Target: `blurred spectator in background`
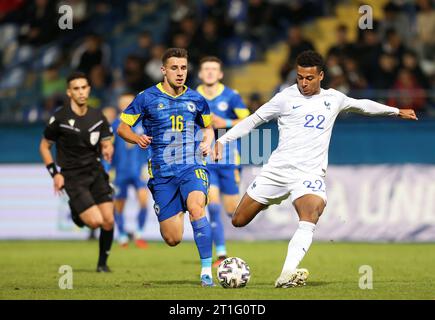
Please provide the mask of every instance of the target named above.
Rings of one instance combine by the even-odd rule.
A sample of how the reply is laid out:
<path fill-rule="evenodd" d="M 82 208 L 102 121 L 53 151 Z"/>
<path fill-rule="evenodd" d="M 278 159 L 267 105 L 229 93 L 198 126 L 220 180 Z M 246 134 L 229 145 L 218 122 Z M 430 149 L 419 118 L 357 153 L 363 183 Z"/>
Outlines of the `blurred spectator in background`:
<path fill-rule="evenodd" d="M 434 8 L 433 1 L 429 0 L 417 0 L 417 7 L 418 11 L 416 21 L 416 25 L 419 44 L 417 44 L 419 50 L 423 59 L 428 60 L 433 62 L 435 59 L 435 12 Z"/>
<path fill-rule="evenodd" d="M 409 44 L 414 36 L 408 16 L 403 12 L 401 7 L 394 1 L 390 1 L 383 6 L 384 18 L 380 21 L 379 26 L 379 33 L 382 39 L 388 38 L 388 31 L 392 29 L 396 30 L 398 37 L 402 39 L 406 44 Z"/>
<path fill-rule="evenodd" d="M 170 35 L 173 33 L 178 31 L 177 29 L 183 19 L 194 16 L 196 12 L 195 1 L 193 0 L 175 0 L 171 2 L 171 8 L 169 13 L 170 23 L 168 34 Z"/>
<path fill-rule="evenodd" d="M 251 114 L 253 113 L 260 107 L 265 103 L 260 93 L 258 92 L 252 92 L 249 96 L 247 106 Z"/>
<path fill-rule="evenodd" d="M 337 56 L 341 59 L 343 59 L 346 57 L 353 57 L 355 53 L 355 46 L 348 38 L 348 27 L 345 25 L 341 24 L 337 26 L 336 31 L 336 43 L 328 50 L 328 54 L 327 55 L 333 54 Z"/>
<path fill-rule="evenodd" d="M 398 60 L 401 61 L 406 48 L 405 47 L 402 42 L 402 40 L 399 34 L 396 30 L 391 28 L 386 31 L 386 36 L 385 40 L 382 45 L 382 50 L 383 52 L 391 55 L 395 55 Z"/>
<path fill-rule="evenodd" d="M 392 54 L 384 53 L 379 57 L 378 66 L 378 70 L 377 75 L 371 84 L 376 89 L 387 89 L 391 88 L 395 81 L 397 73 L 397 69 L 399 64 L 397 57 Z"/>
<path fill-rule="evenodd" d="M 28 44 L 34 46 L 39 46 L 47 43 L 53 40 L 56 36 L 59 30 L 57 27 L 57 12 L 54 0 L 35 0 L 28 4 L 22 13 L 23 23 L 20 32 L 20 44 Z"/>
<path fill-rule="evenodd" d="M 102 109 L 103 116 L 104 115 L 109 123 L 110 124 L 111 124 L 115 121 L 118 116 L 118 110 L 116 107 L 112 106 L 107 106 Z"/>
<path fill-rule="evenodd" d="M 425 111 L 424 109 L 426 101 L 426 97 L 424 89 L 418 83 L 415 77 L 410 70 L 403 68 L 399 70 L 397 79 L 392 87 L 393 90 L 392 95 L 388 100 L 388 104 L 395 107 L 400 108 L 413 108 L 417 112 L 421 112 Z"/>
<path fill-rule="evenodd" d="M 231 36 L 232 24 L 228 14 L 229 8 L 228 1 L 222 0 L 201 0 L 198 6 L 199 18 L 201 21 L 205 21 L 206 19 L 210 19 L 214 20 L 217 24 L 217 29 L 220 37 L 227 36 Z"/>
<path fill-rule="evenodd" d="M 217 24 L 215 20 L 210 18 L 205 20 L 201 26 L 200 31 L 197 37 L 194 42 L 197 46 L 199 53 L 196 61 L 198 61 L 203 57 L 208 56 L 212 56 L 214 55 L 221 58 L 222 56 L 222 49 L 221 51 L 222 46 L 218 35 Z M 193 51 L 189 50 L 189 53 Z"/>
<path fill-rule="evenodd" d="M 335 89 L 340 91 L 348 95 L 350 88 L 348 83 L 342 66 L 340 63 L 341 61 L 338 55 L 334 54 L 330 54 L 326 59 L 325 82 L 326 87 Z"/>
<path fill-rule="evenodd" d="M 271 27 L 271 6 L 263 0 L 249 0 L 247 15 L 247 35 L 249 40 L 257 44 L 260 55 L 266 51 L 267 47 L 274 35 L 273 31 Z"/>
<path fill-rule="evenodd" d="M 294 68 L 290 68 L 289 64 L 284 64 L 281 68 L 279 73 L 280 77 L 280 82 L 278 86 L 274 89 L 273 94 L 274 95 L 288 87 L 296 83 L 297 74 L 297 70 Z"/>
<path fill-rule="evenodd" d="M 148 76 L 144 73 L 145 63 L 141 58 L 134 55 L 129 55 L 124 62 L 123 75 L 125 83 L 127 90 L 136 93 L 136 94 L 143 90 L 144 86 L 145 87 L 151 86 L 154 81 Z"/>
<path fill-rule="evenodd" d="M 363 98 L 367 96 L 367 94 L 360 91 L 367 89 L 368 85 L 367 81 L 360 69 L 356 60 L 350 56 L 344 58 L 343 63 L 343 69 L 349 89 L 349 95 L 355 98 Z"/>
<path fill-rule="evenodd" d="M 150 59 L 151 55 L 151 50 L 153 45 L 153 41 L 151 36 L 149 32 L 147 31 L 142 31 L 138 37 L 137 42 L 133 49 L 131 53 L 136 56 L 140 57 L 142 59 L 146 62 Z"/>
<path fill-rule="evenodd" d="M 297 56 L 302 52 L 306 50 L 314 50 L 313 44 L 308 40 L 303 37 L 301 27 L 297 25 L 293 25 L 288 29 L 287 38 L 287 42 L 289 49 L 289 54 L 287 62 L 289 65 L 293 67 Z"/>
<path fill-rule="evenodd" d="M 60 76 L 58 68 L 55 66 L 51 66 L 43 72 L 42 77 L 41 86 L 42 96 L 44 101 L 43 104 L 43 118 L 47 120 L 52 113 L 53 113 L 56 108 L 63 105 L 65 92 L 66 88 L 66 81 L 64 77 Z"/>
<path fill-rule="evenodd" d="M 417 55 L 414 51 L 410 50 L 406 50 L 402 58 L 402 63 L 401 63 L 403 67 L 411 72 L 415 78 L 415 80 L 419 86 L 426 89 L 430 89 L 431 87 L 430 82 L 428 78 L 423 72 L 419 64 L 418 57 Z"/>
<path fill-rule="evenodd" d="M 161 72 L 162 60 L 162 56 L 165 50 L 166 50 L 165 46 L 161 45 L 156 45 L 152 48 L 151 55 L 151 59 L 146 63 L 145 68 L 145 73 L 147 77 L 151 80 L 151 83 L 155 83 L 159 82 L 163 80 L 163 77 Z M 142 87 L 146 87 L 143 84 Z"/>
<path fill-rule="evenodd" d="M 102 65 L 107 68 L 111 67 L 110 66 L 110 47 L 106 44 L 104 44 L 102 39 L 99 35 L 95 34 L 90 34 L 86 36 L 86 37 L 82 45 L 79 46 L 74 52 L 72 58 L 71 67 L 75 69 L 83 72 L 88 75 L 92 68 L 97 65 Z"/>
<path fill-rule="evenodd" d="M 94 108 L 101 108 L 108 103 L 109 103 L 111 94 L 110 93 L 110 78 L 106 71 L 106 70 L 103 66 L 99 64 L 92 67 L 92 68 L 89 74 L 89 78 L 91 89 L 88 101 L 88 106 Z"/>
<path fill-rule="evenodd" d="M 360 38 L 356 47 L 355 55 L 354 56 L 359 63 L 361 69 L 365 77 L 371 85 L 377 77 L 378 63 L 380 55 L 382 51 L 381 45 L 377 34 L 376 29 L 365 29 L 360 34 Z"/>

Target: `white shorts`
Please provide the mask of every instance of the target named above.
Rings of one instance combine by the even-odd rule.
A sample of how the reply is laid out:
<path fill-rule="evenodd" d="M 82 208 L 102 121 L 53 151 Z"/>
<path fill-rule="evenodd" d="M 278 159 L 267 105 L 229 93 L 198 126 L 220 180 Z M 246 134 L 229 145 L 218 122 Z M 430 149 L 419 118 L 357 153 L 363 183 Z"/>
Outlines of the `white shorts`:
<path fill-rule="evenodd" d="M 292 203 L 297 199 L 307 194 L 313 194 L 322 198 L 326 204 L 327 200 L 326 191 L 326 186 L 323 178 L 318 175 L 306 173 L 295 168 L 293 168 L 286 172 L 285 176 L 281 175 L 278 171 L 274 172 L 269 170 L 261 172 L 249 186 L 246 192 L 251 198 L 258 202 L 266 205 L 279 204 L 290 196 Z"/>

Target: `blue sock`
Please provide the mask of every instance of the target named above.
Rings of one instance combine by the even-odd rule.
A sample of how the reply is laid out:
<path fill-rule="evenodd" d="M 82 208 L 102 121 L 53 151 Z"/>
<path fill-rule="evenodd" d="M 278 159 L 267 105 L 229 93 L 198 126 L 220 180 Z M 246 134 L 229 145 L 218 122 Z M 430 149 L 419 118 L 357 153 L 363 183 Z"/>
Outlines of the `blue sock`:
<path fill-rule="evenodd" d="M 210 222 L 212 229 L 212 235 L 213 241 L 216 247 L 216 254 L 219 256 L 226 255 L 225 241 L 224 234 L 224 229 L 220 211 L 221 211 L 221 205 L 217 203 L 210 203 L 208 207 L 210 218 Z"/>
<path fill-rule="evenodd" d="M 198 249 L 201 260 L 201 264 L 202 268 L 211 268 L 212 256 L 212 234 L 211 227 L 206 217 L 204 217 L 195 221 L 191 221 L 194 237 L 195 242 Z"/>
<path fill-rule="evenodd" d="M 137 219 L 138 225 L 138 229 L 139 231 L 143 231 L 144 226 L 146 221 L 147 213 L 147 208 L 141 208 L 138 215 Z"/>
<path fill-rule="evenodd" d="M 122 235 L 126 234 L 125 233 L 124 224 L 124 215 L 123 213 L 119 213 L 115 211 L 115 216 L 114 214 L 115 220 L 115 222 L 118 228 L 119 233 Z"/>

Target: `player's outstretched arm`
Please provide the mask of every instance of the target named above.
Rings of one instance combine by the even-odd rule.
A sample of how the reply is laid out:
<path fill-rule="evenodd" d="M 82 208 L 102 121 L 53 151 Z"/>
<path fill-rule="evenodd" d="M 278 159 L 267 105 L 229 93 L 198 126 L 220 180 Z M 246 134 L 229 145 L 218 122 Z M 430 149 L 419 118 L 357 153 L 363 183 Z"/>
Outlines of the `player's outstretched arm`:
<path fill-rule="evenodd" d="M 145 135 L 140 135 L 140 136 L 133 132 L 133 131 L 129 125 L 123 122 L 121 122 L 117 130 L 118 135 L 126 141 L 133 144 L 138 144 L 141 148 L 145 149 L 146 148 L 151 144 L 152 139 L 153 138 Z"/>
<path fill-rule="evenodd" d="M 241 137 L 246 135 L 253 129 L 261 124 L 266 121 L 261 118 L 255 113 L 241 121 L 220 138 L 216 142 L 212 155 L 212 159 L 216 161 L 221 159 L 222 155 L 223 145 L 227 143 L 235 140 Z"/>
<path fill-rule="evenodd" d="M 398 116 L 404 119 L 413 120 L 418 120 L 415 113 L 413 109 L 400 109 L 382 104 L 368 99 L 357 99 L 346 97 L 343 101 L 341 110 L 358 113 L 371 116 L 376 116 L 380 115 L 387 116 Z"/>

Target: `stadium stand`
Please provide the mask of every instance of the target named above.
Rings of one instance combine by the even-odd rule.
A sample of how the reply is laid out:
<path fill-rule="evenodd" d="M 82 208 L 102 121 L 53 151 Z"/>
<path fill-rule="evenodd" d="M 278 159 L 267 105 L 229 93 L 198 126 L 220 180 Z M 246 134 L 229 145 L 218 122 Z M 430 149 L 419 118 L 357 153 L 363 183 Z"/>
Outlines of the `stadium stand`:
<path fill-rule="evenodd" d="M 294 82 L 293 61 L 298 52 L 307 48 L 315 48 L 327 58 L 325 86 L 337 88 L 354 97 L 366 97 L 398 106 L 410 105 L 423 115 L 434 116 L 434 90 L 433 33 L 435 14 L 430 1 L 420 0 L 415 3 L 394 1 L 364 1 L 373 8 L 374 30 L 357 30 L 360 1 L 262 1 L 212 0 L 202 1 L 166 0 L 92 1 L 16 0 L 0 6 L 0 122 L 45 122 L 55 107 L 62 103 L 63 82 L 66 74 L 72 69 L 81 69 L 90 75 L 93 87 L 92 106 L 100 108 L 111 104 L 121 92 L 127 90 L 140 91 L 159 79 L 158 58 L 164 48 L 171 46 L 184 46 L 190 51 L 192 67 L 188 85 L 194 86 L 199 82 L 196 78 L 196 64 L 202 56 L 210 54 L 218 55 L 225 62 L 228 84 L 238 89 L 245 99 L 258 93 L 266 100 L 276 91 Z M 71 5 L 74 13 L 74 26 L 72 30 L 57 29 L 58 7 L 63 4 Z"/>

